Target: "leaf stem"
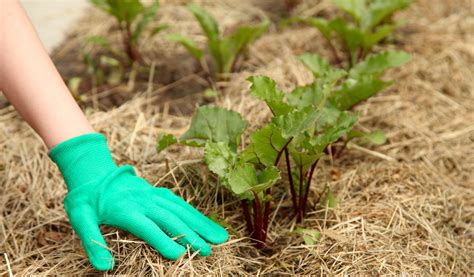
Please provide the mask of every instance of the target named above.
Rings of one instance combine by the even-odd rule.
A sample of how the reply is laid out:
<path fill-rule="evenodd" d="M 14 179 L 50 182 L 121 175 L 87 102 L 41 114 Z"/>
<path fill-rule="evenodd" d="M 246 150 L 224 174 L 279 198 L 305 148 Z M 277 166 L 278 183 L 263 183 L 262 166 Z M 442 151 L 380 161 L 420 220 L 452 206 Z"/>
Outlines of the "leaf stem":
<path fill-rule="evenodd" d="M 285 155 L 287 171 L 290 187 L 291 196 L 295 215 L 297 215 L 297 203 L 296 194 L 293 182 L 291 167 L 289 156 L 289 152 L 287 148 L 285 150 Z"/>
<path fill-rule="evenodd" d="M 361 48 L 359 48 L 358 54 L 356 62 L 357 64 L 360 61 L 362 61 L 365 55 L 364 52 L 365 52 L 362 46 Z"/>
<path fill-rule="evenodd" d="M 304 180 L 303 167 L 301 164 L 299 167 L 299 196 L 298 194 L 299 198 L 298 209 L 297 222 L 301 222 L 303 218 L 302 204 L 303 200 L 303 186 Z"/>
<path fill-rule="evenodd" d="M 274 166 L 278 166 L 280 160 L 283 153 L 284 152 L 286 153 L 287 152 L 287 148 L 289 144 L 293 139 L 293 137 L 291 137 L 284 146 L 281 151 L 280 150 L 275 161 Z"/>
<path fill-rule="evenodd" d="M 129 22 L 126 22 L 125 28 L 121 23 L 119 23 L 119 27 L 121 31 L 124 48 L 125 51 L 128 57 L 132 63 L 140 60 L 140 55 L 138 51 L 135 47 L 132 41 L 132 35 L 131 26 Z"/>
<path fill-rule="evenodd" d="M 336 151 L 333 153 L 333 157 L 334 159 L 338 159 L 342 153 L 347 147 L 349 140 L 346 139 L 340 149 Z"/>
<path fill-rule="evenodd" d="M 244 47 L 242 47 L 237 53 L 234 57 L 234 59 L 231 66 L 229 74 L 230 73 L 231 73 L 236 71 L 238 62 L 243 52 Z"/>
<path fill-rule="evenodd" d="M 265 204 L 264 216 L 263 221 L 263 226 L 264 234 L 263 239 L 265 242 L 269 221 L 270 212 L 271 206 L 271 200 L 268 200 Z M 273 166 L 277 167 L 281 159 L 283 152 L 287 151 L 287 148 L 289 144 L 293 139 L 293 137 L 291 137 L 283 147 L 281 151 L 279 151 Z M 266 195 L 270 195 L 272 194 L 272 190 L 273 189 L 269 188 L 266 191 Z"/>
<path fill-rule="evenodd" d="M 241 205 L 243 212 L 244 217 L 246 222 L 247 229 L 249 234 L 252 235 L 253 231 L 253 226 L 252 221 L 250 215 L 248 204 L 246 200 L 241 200 Z"/>
<path fill-rule="evenodd" d="M 312 178 L 315 171 L 315 169 L 319 161 L 319 159 L 313 163 L 310 170 L 304 196 L 303 201 L 302 208 L 303 216 L 307 215 L 306 214 L 306 209 L 308 198 L 310 187 L 312 182 Z"/>
<path fill-rule="evenodd" d="M 339 56 L 337 50 L 331 40 L 328 39 L 329 46 L 332 52 L 338 66 L 341 66 L 342 65 L 342 61 Z"/>
<path fill-rule="evenodd" d="M 256 247 L 260 249 L 264 247 L 263 234 L 264 234 L 263 229 L 262 218 L 262 214 L 261 203 L 259 198 L 257 194 L 254 193 L 253 209 L 254 225 L 254 233 L 253 231 L 252 236 L 256 241 Z"/>

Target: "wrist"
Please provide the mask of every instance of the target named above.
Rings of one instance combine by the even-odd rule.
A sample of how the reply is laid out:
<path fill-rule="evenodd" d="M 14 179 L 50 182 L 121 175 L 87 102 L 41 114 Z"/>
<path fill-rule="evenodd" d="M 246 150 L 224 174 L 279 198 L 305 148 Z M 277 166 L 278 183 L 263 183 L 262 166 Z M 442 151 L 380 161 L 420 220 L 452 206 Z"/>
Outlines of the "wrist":
<path fill-rule="evenodd" d="M 104 135 L 97 133 L 91 133 L 89 134 L 81 135 L 65 141 L 59 144 L 49 151 L 49 155 L 59 168 L 65 180 L 68 190 L 70 191 L 78 187 L 102 178 L 106 176 L 118 168 L 113 160 Z"/>

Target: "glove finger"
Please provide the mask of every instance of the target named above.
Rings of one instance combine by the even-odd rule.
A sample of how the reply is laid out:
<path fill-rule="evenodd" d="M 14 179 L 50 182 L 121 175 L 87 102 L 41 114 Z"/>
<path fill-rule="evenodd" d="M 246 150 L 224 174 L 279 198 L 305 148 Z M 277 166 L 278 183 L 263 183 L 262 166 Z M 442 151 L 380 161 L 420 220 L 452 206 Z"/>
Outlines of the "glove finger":
<path fill-rule="evenodd" d="M 182 221 L 189 225 L 192 229 L 209 242 L 215 244 L 219 244 L 228 240 L 228 232 L 218 224 L 211 220 L 189 204 L 169 190 L 164 188 L 157 188 L 157 198 L 156 202 L 161 206 L 179 216 Z"/>
<path fill-rule="evenodd" d="M 147 216 L 151 219 L 164 231 L 169 235 L 173 237 L 179 237 L 176 241 L 185 246 L 190 246 L 193 252 L 199 251 L 199 255 L 204 256 L 209 256 L 211 252 L 211 247 L 197 234 L 177 216 L 175 215 L 175 211 L 171 212 L 170 211 L 158 206 L 148 211 Z"/>
<path fill-rule="evenodd" d="M 184 254 L 186 250 L 183 246 L 174 241 L 157 226 L 152 220 L 144 215 L 137 215 L 127 218 L 126 218 L 116 225 L 116 226 L 129 232 L 146 242 L 160 253 L 164 257 L 171 260 L 176 260 Z"/>
<path fill-rule="evenodd" d="M 94 213 L 88 209 L 77 209 L 69 214 L 70 224 L 81 239 L 84 248 L 93 267 L 99 270 L 109 270 L 113 268 L 114 264 L 114 260 L 100 231 L 99 226 Z"/>

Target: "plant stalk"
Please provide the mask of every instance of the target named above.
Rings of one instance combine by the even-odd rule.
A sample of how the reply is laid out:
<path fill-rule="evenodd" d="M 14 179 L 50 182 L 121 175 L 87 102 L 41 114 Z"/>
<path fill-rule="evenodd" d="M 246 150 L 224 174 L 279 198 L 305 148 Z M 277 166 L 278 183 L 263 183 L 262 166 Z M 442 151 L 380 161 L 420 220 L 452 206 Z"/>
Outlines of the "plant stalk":
<path fill-rule="evenodd" d="M 268 229 L 269 219 L 271 206 L 271 202 L 270 200 L 265 203 L 264 217 L 263 222 L 263 227 L 264 233 L 263 242 L 264 240 L 265 242 Z M 279 153 L 278 154 L 274 163 L 274 167 L 278 167 L 280 161 L 282 156 L 283 152 L 287 151 L 287 148 L 289 144 L 293 139 L 294 138 L 290 138 Z M 271 187 L 266 190 L 266 195 L 271 195 L 272 193 Z"/>
<path fill-rule="evenodd" d="M 329 46 L 332 52 L 338 66 L 341 66 L 342 65 L 342 61 L 339 56 L 337 50 L 332 42 L 333 41 L 327 40 L 329 44 Z"/>
<path fill-rule="evenodd" d="M 315 169 L 319 161 L 319 159 L 313 163 L 310 170 L 308 177 L 307 185 L 306 187 L 302 205 L 302 209 L 303 215 L 304 217 L 306 214 L 306 210 L 308 199 L 310 187 L 312 182 L 312 178 L 315 171 Z"/>
<path fill-rule="evenodd" d="M 253 230 L 254 232 L 253 227 L 252 221 L 250 215 L 248 204 L 246 200 L 241 200 L 241 205 L 246 223 L 248 233 L 252 236 Z"/>
<path fill-rule="evenodd" d="M 255 239 L 256 247 L 259 249 L 263 248 L 265 245 L 263 238 L 264 233 L 263 228 L 261 203 L 259 198 L 257 194 L 254 194 L 255 198 L 253 202 L 253 207 L 254 227 L 254 231 L 252 234 L 252 238 Z"/>
<path fill-rule="evenodd" d="M 298 209 L 297 222 L 301 222 L 303 218 L 302 204 L 303 200 L 303 185 L 304 181 L 303 166 L 300 166 L 299 169 L 299 175 L 300 173 L 299 180 L 299 198 Z"/>
<path fill-rule="evenodd" d="M 285 149 L 285 155 L 287 171 L 290 187 L 291 196 L 294 210 L 295 216 L 297 215 L 297 203 L 296 194 L 293 182 L 291 167 L 289 156 L 289 152 L 288 149 Z"/>
<path fill-rule="evenodd" d="M 132 63 L 138 61 L 142 58 L 141 57 L 133 42 L 132 41 L 132 33 L 130 24 L 127 21 L 125 28 L 121 27 L 123 42 L 124 48 L 126 53 L 128 57 Z"/>

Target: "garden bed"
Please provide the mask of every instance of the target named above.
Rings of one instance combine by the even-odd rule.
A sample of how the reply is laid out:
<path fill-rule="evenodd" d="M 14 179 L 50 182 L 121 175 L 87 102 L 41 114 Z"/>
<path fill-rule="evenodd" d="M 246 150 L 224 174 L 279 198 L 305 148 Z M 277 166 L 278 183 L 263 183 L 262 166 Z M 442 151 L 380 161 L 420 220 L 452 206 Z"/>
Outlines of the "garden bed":
<path fill-rule="evenodd" d="M 292 234 L 296 224 L 288 215 L 291 209 L 289 199 L 273 204 L 279 213 L 272 213 L 268 242 L 271 250 L 257 251 L 248 239 L 239 204 L 223 191 L 215 189 L 216 178 L 205 169 L 199 149 L 171 148 L 159 156 L 155 150 L 155 139 L 161 131 L 179 135 L 187 129 L 192 113 L 198 105 L 210 102 L 240 112 L 251 124 L 251 129 L 271 116 L 269 110 L 250 95 L 246 77 L 258 74 L 269 75 L 285 90 L 311 82 L 313 77 L 294 56 L 309 51 L 331 56 L 322 37 L 313 27 L 293 27 L 277 31 L 274 27 L 250 48 L 248 62 L 244 63 L 240 72 L 231 74 L 228 81 L 219 83 L 222 93 L 212 99 L 201 94 L 204 87 L 199 71 L 182 49 L 158 35 L 144 48 L 144 56 L 156 70 L 132 84 L 125 83 L 109 88 L 110 92 L 87 93 L 82 104 L 95 128 L 107 135 L 115 161 L 133 163 L 144 178 L 154 184 L 169 187 L 206 214 L 213 214 L 224 220 L 231 234 L 230 241 L 214 247 L 211 257 L 201 258 L 190 254 L 175 262 L 164 259 L 148 245 L 128 234 L 111 228 L 102 228 L 116 260 L 115 274 L 218 274 L 326 274 L 377 275 L 381 274 L 446 275 L 473 275 L 474 231 L 474 108 L 473 104 L 474 81 L 474 20 L 471 1 L 436 1 L 420 0 L 399 15 L 410 22 L 397 31 L 391 44 L 412 54 L 411 62 L 386 74 L 397 81 L 394 86 L 358 106 L 361 118 L 358 124 L 362 128 L 384 130 L 388 142 L 381 146 L 360 146 L 349 149 L 336 161 L 326 158 L 318 165 L 309 201 L 311 207 L 327 182 L 339 200 L 339 206 L 333 211 L 313 208 L 302 226 L 321 231 L 320 241 L 314 246 L 306 246 L 299 235 Z M 48 158 L 46 148 L 9 105 L 0 110 L 0 137 L 2 157 L 0 163 L 0 252 L 7 253 L 12 271 L 18 275 L 41 274 L 85 274 L 98 273 L 90 265 L 79 240 L 69 225 L 62 203 L 66 190 L 59 172 Z M 80 74 L 79 42 L 84 35 L 109 33 L 110 25 L 104 24 L 105 13 L 94 11 L 87 15 L 53 56 L 63 76 L 69 78 Z M 200 1 L 228 30 L 241 23 L 255 22 L 266 11 L 252 6 L 252 1 L 230 1 Z M 170 25 L 173 31 L 183 32 L 203 44 L 203 37 L 191 14 L 173 1 L 164 1 L 159 12 L 161 21 Z M 301 9 L 307 15 L 328 9 L 328 1 L 309 1 L 312 9 Z M 274 193 L 288 196 L 288 191 L 281 187 Z M 7 274 L 6 262 L 0 265 L 0 274 Z M 278 17 L 279 11 L 272 11 L 272 18 Z"/>

